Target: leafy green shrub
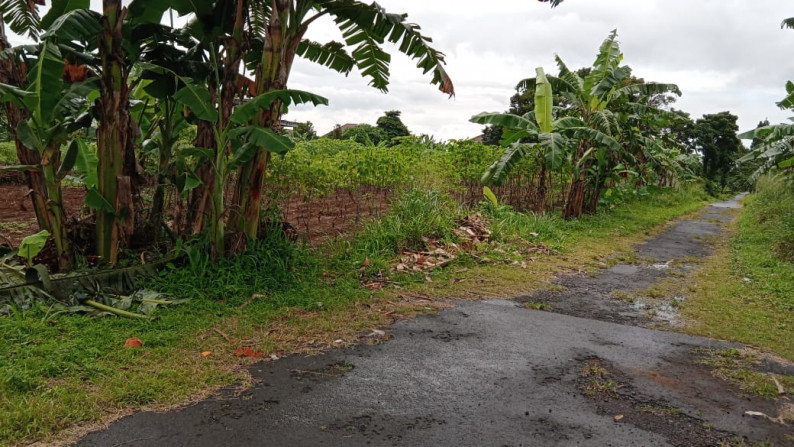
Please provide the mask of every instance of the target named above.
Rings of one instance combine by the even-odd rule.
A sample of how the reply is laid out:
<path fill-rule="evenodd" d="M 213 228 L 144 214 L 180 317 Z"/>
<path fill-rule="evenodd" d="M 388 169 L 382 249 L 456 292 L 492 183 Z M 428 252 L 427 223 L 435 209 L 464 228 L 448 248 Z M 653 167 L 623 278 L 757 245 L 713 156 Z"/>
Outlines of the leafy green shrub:
<path fill-rule="evenodd" d="M 423 237 L 427 237 L 439 239 L 451 239 L 452 231 L 456 226 L 456 218 L 458 214 L 458 208 L 448 195 L 435 190 L 409 189 L 395 201 L 390 212 L 379 220 L 369 222 L 364 228 L 354 245 L 359 253 L 389 256 L 407 249 L 419 249 L 424 246 Z"/>
<path fill-rule="evenodd" d="M 13 165 L 18 163 L 18 159 L 16 153 L 16 147 L 14 141 L 4 141 L 0 143 L 0 165 Z"/>
<path fill-rule="evenodd" d="M 286 289 L 295 285 L 298 280 L 295 266 L 304 264 L 310 258 L 301 246 L 288 240 L 277 230 L 253 242 L 246 253 L 214 261 L 207 255 L 208 251 L 200 245 L 184 249 L 188 259 L 182 266 L 168 265 L 148 287 L 180 297 L 221 299 L 235 302 L 256 293 Z"/>
<path fill-rule="evenodd" d="M 774 252 L 779 259 L 789 262 L 794 262 L 794 186 L 778 177 L 768 176 L 762 176 L 757 183 L 757 195 L 747 204 L 748 212 L 755 217 L 761 229 L 773 243 Z"/>

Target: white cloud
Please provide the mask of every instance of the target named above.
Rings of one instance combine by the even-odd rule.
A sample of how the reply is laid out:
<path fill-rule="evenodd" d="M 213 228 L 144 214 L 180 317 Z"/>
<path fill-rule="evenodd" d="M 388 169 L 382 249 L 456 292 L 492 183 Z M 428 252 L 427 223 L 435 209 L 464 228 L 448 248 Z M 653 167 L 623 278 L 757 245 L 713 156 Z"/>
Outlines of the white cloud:
<path fill-rule="evenodd" d="M 567 0 L 556 10 L 534 0 L 495 0 L 487 3 L 457 0 L 378 0 L 390 12 L 408 12 L 410 21 L 420 24 L 425 34 L 434 38 L 434 45 L 447 55 L 447 70 L 454 80 L 458 97 L 448 100 L 404 55 L 393 54 L 390 93 L 385 95 L 373 89 L 355 72 L 347 78 L 305 61 L 297 60 L 290 79 L 290 87 L 309 90 L 330 98 L 330 107 L 297 107 L 288 114 L 291 120 L 311 120 L 322 133 L 337 123 L 358 122 L 372 123 L 386 110 L 399 109 L 404 121 L 413 132 L 430 134 L 442 138 L 465 138 L 477 135 L 482 127 L 467 122 L 477 112 L 506 110 L 516 82 L 534 74 L 534 67 L 545 66 L 547 73 L 556 71 L 553 56 L 557 52 L 571 68 L 591 65 L 599 45 L 611 29 L 618 29 L 626 64 L 632 66 L 636 75 L 651 81 L 677 83 L 685 93 L 675 106 L 689 112 L 693 117 L 728 110 L 739 116 L 741 129 L 753 128 L 760 120 L 783 121 L 788 115 L 773 104 L 784 96 L 784 81 L 794 78 L 794 30 L 781 30 L 779 24 L 783 18 L 794 16 L 794 5 L 788 0 Z M 314 23 L 307 37 L 320 41 L 342 39 L 331 20 Z M 99 9 L 99 0 L 92 0 L 92 8 Z M 15 45 L 25 40 L 12 36 Z"/>
<path fill-rule="evenodd" d="M 618 29 L 626 64 L 632 66 L 636 75 L 651 81 L 677 83 L 685 93 L 676 106 L 690 112 L 693 117 L 728 110 L 739 116 L 741 129 L 753 127 L 761 120 L 783 121 L 788 114 L 777 109 L 774 103 L 784 95 L 784 82 L 794 78 L 794 30 L 780 30 L 780 20 L 794 15 L 794 6 L 787 0 L 568 0 L 553 11 L 547 4 L 525 0 L 501 0 L 488 3 L 445 0 L 381 0 L 380 4 L 391 12 L 408 12 L 410 20 L 421 25 L 424 31 L 447 56 L 448 70 L 456 85 L 457 97 L 451 101 L 436 91 L 405 57 L 395 53 L 392 65 L 392 84 L 388 96 L 375 92 L 356 73 L 345 79 L 300 62 L 294 69 L 306 76 L 293 75 L 293 82 L 329 97 L 331 107 L 314 110 L 296 109 L 290 116 L 295 119 L 311 119 L 320 130 L 330 129 L 337 122 L 374 122 L 383 111 L 396 108 L 403 110 L 403 119 L 412 131 L 444 138 L 463 138 L 476 135 L 481 127 L 468 123 L 469 116 L 483 111 L 505 110 L 517 80 L 533 75 L 535 66 L 544 66 L 548 72 L 556 71 L 553 56 L 556 52 L 572 67 L 590 65 L 601 42 L 612 29 Z M 333 25 L 327 24 L 312 31 L 315 39 L 321 40 Z"/>

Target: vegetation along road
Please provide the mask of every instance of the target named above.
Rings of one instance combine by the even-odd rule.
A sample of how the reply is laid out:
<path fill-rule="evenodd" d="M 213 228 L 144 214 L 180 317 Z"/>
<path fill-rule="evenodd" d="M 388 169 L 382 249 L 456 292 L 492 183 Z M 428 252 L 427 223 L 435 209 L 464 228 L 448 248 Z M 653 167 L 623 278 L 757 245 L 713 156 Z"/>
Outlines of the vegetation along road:
<path fill-rule="evenodd" d="M 540 0 L 480 9 L 474 2 L 382 0 L 417 11 L 429 34 L 404 15 L 361 0 L 27 0 L 2 0 L 0 15 L 0 445 L 160 446 L 165 445 L 560 445 L 789 446 L 794 439 L 794 123 L 756 122 L 763 105 L 794 111 L 794 83 L 779 77 L 789 59 L 763 55 L 786 53 L 794 23 L 775 0 L 749 2 L 617 1 L 599 3 L 582 0 Z M 342 121 L 322 137 L 307 118 Z M 378 93 L 397 92 L 382 103 L 360 90 L 368 83 Z M 507 110 L 489 112 L 495 92 L 503 92 Z M 424 84 L 403 74 L 408 66 L 427 78 Z M 681 85 L 644 79 L 650 75 L 669 76 Z M 346 85 L 315 74 L 325 68 Z M 664 23 L 664 40 L 651 28 Z"/>
<path fill-rule="evenodd" d="M 250 368 L 255 385 L 244 391 L 229 390 L 180 410 L 164 413 L 146 412 L 122 419 L 105 430 L 88 435 L 77 445 L 261 445 L 263 438 L 277 445 L 528 445 L 697 446 L 736 445 L 764 441 L 780 445 L 792 443 L 792 429 L 782 421 L 792 409 L 788 400 L 746 395 L 737 384 L 714 377 L 726 363 L 747 361 L 753 374 L 778 373 L 794 386 L 794 366 L 786 362 L 757 355 L 741 345 L 661 330 L 681 327 L 678 301 L 686 297 L 667 293 L 666 280 L 688 281 L 713 252 L 711 240 L 724 239 L 739 206 L 736 200 L 712 204 L 693 216 L 675 222 L 659 234 L 636 246 L 631 262 L 623 261 L 589 275 L 575 274 L 556 279 L 557 288 L 510 300 L 452 301 L 452 307 L 437 314 L 400 322 L 388 328 L 389 340 L 374 344 L 335 349 L 313 357 L 295 356 Z"/>

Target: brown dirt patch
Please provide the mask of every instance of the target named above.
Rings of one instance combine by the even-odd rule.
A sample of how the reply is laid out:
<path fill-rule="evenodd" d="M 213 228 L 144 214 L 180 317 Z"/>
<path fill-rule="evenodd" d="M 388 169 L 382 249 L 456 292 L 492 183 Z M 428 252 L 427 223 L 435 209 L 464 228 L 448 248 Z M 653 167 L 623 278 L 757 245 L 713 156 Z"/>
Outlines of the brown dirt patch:
<path fill-rule="evenodd" d="M 9 243 L 14 246 L 18 245 L 24 237 L 39 231 L 29 193 L 29 189 L 26 185 L 2 184 L 0 188 L 0 243 Z M 82 209 L 86 190 L 82 188 L 64 188 L 63 191 L 65 208 L 68 216 L 78 215 Z"/>

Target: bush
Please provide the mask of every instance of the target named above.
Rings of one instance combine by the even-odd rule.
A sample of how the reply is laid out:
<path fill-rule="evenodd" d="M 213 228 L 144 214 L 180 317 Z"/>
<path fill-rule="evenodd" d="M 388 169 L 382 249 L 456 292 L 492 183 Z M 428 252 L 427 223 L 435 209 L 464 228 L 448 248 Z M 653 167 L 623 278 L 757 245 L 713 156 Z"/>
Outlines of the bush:
<path fill-rule="evenodd" d="M 772 242 L 775 255 L 781 260 L 794 263 L 794 186 L 780 178 L 768 175 L 760 178 L 756 185 L 757 193 L 747 205 L 747 210 L 757 221 L 761 229 Z"/>
<path fill-rule="evenodd" d="M 355 242 L 356 250 L 362 253 L 390 256 L 407 249 L 420 249 L 424 247 L 423 237 L 427 237 L 439 239 L 451 239 L 452 231 L 456 226 L 456 219 L 458 215 L 458 208 L 452 199 L 447 195 L 436 190 L 409 189 L 395 202 L 390 212 L 379 220 L 369 222 Z"/>
<path fill-rule="evenodd" d="M 4 141 L 0 143 L 0 165 L 13 165 L 18 163 L 18 159 L 16 153 L 16 147 L 14 141 Z"/>

